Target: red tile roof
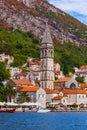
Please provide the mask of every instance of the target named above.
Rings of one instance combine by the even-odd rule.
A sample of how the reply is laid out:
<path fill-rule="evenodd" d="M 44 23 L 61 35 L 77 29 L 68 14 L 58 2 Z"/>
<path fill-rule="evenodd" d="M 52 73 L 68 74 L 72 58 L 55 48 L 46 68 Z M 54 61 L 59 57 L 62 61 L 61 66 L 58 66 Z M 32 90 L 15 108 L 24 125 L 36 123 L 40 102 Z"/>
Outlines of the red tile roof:
<path fill-rule="evenodd" d="M 54 90 L 58 90 L 61 89 L 61 86 L 54 86 Z"/>
<path fill-rule="evenodd" d="M 59 65 L 58 63 L 54 63 L 54 66 Z"/>
<path fill-rule="evenodd" d="M 64 97 L 62 96 L 56 96 L 51 99 L 53 100 L 60 100 Z"/>
<path fill-rule="evenodd" d="M 60 70 L 56 70 L 54 73 L 57 75 L 60 74 Z"/>
<path fill-rule="evenodd" d="M 22 92 L 36 92 L 39 88 L 39 86 L 24 86 L 22 87 L 17 91 Z"/>
<path fill-rule="evenodd" d="M 17 85 L 32 85 L 32 84 L 31 80 L 27 79 L 21 79 L 23 80 L 17 79 L 13 79 L 15 80 L 10 80 Z"/>
<path fill-rule="evenodd" d="M 85 69 L 86 68 L 87 70 L 87 65 L 84 65 L 79 68 L 81 69 Z"/>
<path fill-rule="evenodd" d="M 79 86 L 81 89 L 86 88 L 87 88 L 87 84 L 80 84 Z"/>
<path fill-rule="evenodd" d="M 84 90 L 79 90 L 73 89 L 75 90 L 68 89 L 66 89 L 62 91 L 64 94 L 86 94 L 87 96 L 87 92 Z"/>
<path fill-rule="evenodd" d="M 56 92 L 54 90 L 47 88 L 45 88 L 46 93 L 49 94 L 55 94 Z"/>
<path fill-rule="evenodd" d="M 65 77 L 67 78 L 60 78 L 54 81 L 57 82 L 66 82 L 70 80 L 70 77 Z"/>

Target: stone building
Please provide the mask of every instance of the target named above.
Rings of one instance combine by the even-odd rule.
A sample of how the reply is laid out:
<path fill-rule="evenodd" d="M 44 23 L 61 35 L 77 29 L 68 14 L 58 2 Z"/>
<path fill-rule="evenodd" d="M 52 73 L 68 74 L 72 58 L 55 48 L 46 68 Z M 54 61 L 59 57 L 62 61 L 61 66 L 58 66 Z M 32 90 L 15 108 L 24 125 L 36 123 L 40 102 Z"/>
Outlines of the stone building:
<path fill-rule="evenodd" d="M 77 81 L 72 77 L 66 77 L 64 78 L 60 78 L 56 80 L 55 79 L 54 86 L 61 86 L 62 89 L 69 88 L 67 89 L 72 89 L 79 88 Z"/>
<path fill-rule="evenodd" d="M 44 32 L 41 48 L 40 55 L 41 65 L 40 80 L 40 87 L 45 88 L 53 89 L 54 87 L 54 51 L 53 42 L 51 37 L 50 32 L 48 25 L 46 25 L 45 34 Z"/>
<path fill-rule="evenodd" d="M 40 86 L 22 86 L 17 92 L 16 99 L 15 99 L 17 102 L 17 99 L 21 93 L 26 92 L 29 97 L 30 97 L 31 101 L 32 102 L 36 102 L 40 103 L 42 107 L 46 107 L 46 93 L 44 89 L 39 87 Z"/>

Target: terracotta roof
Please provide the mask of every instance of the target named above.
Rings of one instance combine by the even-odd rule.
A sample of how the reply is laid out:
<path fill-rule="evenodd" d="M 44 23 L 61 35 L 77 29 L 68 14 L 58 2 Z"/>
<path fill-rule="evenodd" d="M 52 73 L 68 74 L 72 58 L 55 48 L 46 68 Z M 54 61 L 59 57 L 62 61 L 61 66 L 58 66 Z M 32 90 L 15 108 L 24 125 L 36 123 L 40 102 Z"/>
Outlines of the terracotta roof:
<path fill-rule="evenodd" d="M 61 89 L 61 86 L 54 86 L 54 90 L 58 90 Z"/>
<path fill-rule="evenodd" d="M 25 72 L 19 72 L 21 73 L 16 73 L 17 75 L 22 76 L 26 76 L 28 74 Z"/>
<path fill-rule="evenodd" d="M 83 65 L 85 66 L 81 66 L 80 69 L 83 69 L 87 68 L 87 65 Z"/>
<path fill-rule="evenodd" d="M 45 88 L 46 93 L 49 94 L 55 94 L 56 92 L 54 90 L 47 88 Z"/>
<path fill-rule="evenodd" d="M 87 84 L 80 84 L 79 87 L 82 88 L 87 88 Z"/>
<path fill-rule="evenodd" d="M 26 85 L 24 84 L 28 85 L 32 85 L 32 84 L 31 80 L 27 79 L 21 79 L 23 80 L 17 79 L 11 80 L 13 82 L 17 85 Z"/>
<path fill-rule="evenodd" d="M 60 70 L 57 70 L 53 73 L 57 74 L 60 74 Z"/>
<path fill-rule="evenodd" d="M 59 65 L 58 63 L 54 63 L 54 66 Z"/>
<path fill-rule="evenodd" d="M 36 60 L 34 61 L 33 61 L 29 64 L 34 65 L 40 65 L 40 61 Z"/>
<path fill-rule="evenodd" d="M 56 96 L 51 99 L 53 100 L 60 100 L 65 96 Z"/>
<path fill-rule="evenodd" d="M 22 87 L 17 91 L 22 92 L 35 92 L 40 88 L 37 86 L 24 86 Z"/>
<path fill-rule="evenodd" d="M 70 80 L 70 77 L 65 77 L 67 78 L 60 78 L 54 81 L 57 82 L 66 82 Z"/>
<path fill-rule="evenodd" d="M 84 90 L 79 90 L 73 89 L 75 90 L 68 89 L 61 91 L 65 94 L 86 94 L 87 96 L 87 92 Z"/>

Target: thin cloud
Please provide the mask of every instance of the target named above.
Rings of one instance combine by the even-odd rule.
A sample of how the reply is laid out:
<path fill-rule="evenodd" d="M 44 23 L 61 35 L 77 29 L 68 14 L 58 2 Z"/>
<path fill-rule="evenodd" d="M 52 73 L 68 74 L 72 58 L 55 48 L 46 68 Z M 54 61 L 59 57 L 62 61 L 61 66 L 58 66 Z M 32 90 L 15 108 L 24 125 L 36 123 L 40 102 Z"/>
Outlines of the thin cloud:
<path fill-rule="evenodd" d="M 82 14 L 87 15 L 87 0 L 48 0 L 49 2 L 53 4 L 57 7 L 63 10 L 68 11 L 74 11 Z"/>

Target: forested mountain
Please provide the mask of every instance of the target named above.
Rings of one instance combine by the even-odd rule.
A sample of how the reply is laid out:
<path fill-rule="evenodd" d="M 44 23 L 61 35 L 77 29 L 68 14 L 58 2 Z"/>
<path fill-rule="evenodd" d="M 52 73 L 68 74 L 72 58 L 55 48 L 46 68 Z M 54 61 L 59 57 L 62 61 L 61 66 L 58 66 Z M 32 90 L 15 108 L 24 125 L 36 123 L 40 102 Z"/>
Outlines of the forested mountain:
<path fill-rule="evenodd" d="M 13 30 L 18 29 L 26 32 L 30 32 L 30 31 L 36 36 L 41 38 L 42 37 L 46 22 L 47 20 L 51 31 L 51 34 L 53 39 L 58 41 L 59 42 L 67 41 L 68 42 L 73 42 L 78 45 L 81 44 L 87 44 L 87 26 L 81 23 L 77 20 L 64 12 L 56 8 L 52 5 L 47 2 L 47 0 L 0 0 L 0 18 L 2 22 L 6 27 L 6 24 L 9 28 Z"/>
<path fill-rule="evenodd" d="M 69 72 L 73 72 L 73 68 L 76 66 L 78 67 L 81 65 L 87 64 L 87 47 L 86 49 L 87 41 L 87 26 L 81 23 L 80 22 L 64 12 L 56 8 L 52 5 L 51 5 L 45 0 L 0 0 L 0 53 L 6 52 L 4 53 L 12 54 L 15 58 L 15 62 L 11 65 L 16 66 L 20 66 L 25 62 L 28 57 L 33 57 L 39 59 L 40 57 L 40 48 L 42 36 L 44 32 L 46 23 L 47 21 L 51 31 L 51 35 L 54 43 L 55 58 L 55 62 L 59 62 L 65 74 Z"/>

